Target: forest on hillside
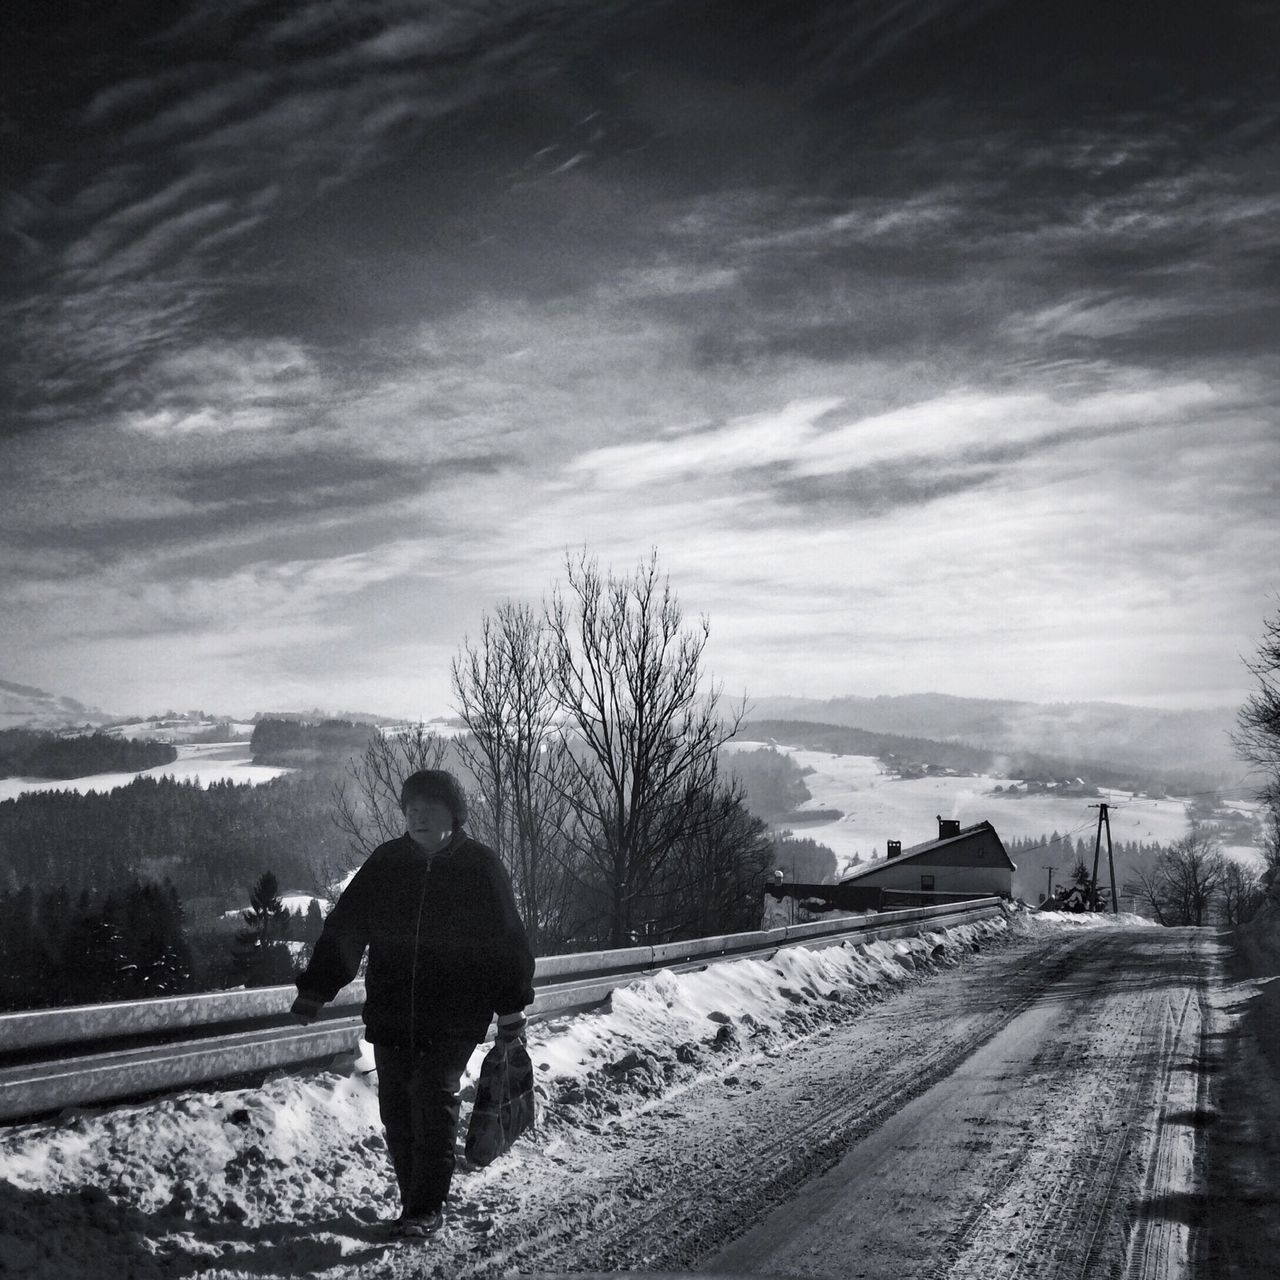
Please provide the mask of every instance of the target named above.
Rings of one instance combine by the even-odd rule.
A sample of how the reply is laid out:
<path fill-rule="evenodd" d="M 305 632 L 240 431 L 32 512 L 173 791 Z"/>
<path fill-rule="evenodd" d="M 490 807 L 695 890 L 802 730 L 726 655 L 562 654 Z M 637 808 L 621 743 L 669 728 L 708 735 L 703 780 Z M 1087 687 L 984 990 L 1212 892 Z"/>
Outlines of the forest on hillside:
<path fill-rule="evenodd" d="M 760 817 L 771 819 L 790 813 L 812 797 L 804 780 L 805 773 L 793 757 L 769 745 L 752 750 L 737 750 L 726 754 L 722 764 L 729 773 L 740 781 L 744 789 L 747 806 Z"/>
<path fill-rule="evenodd" d="M 255 981 L 287 982 L 293 970 L 286 942 L 313 943 L 322 922 L 317 908 L 306 916 L 282 911 L 271 917 L 273 933 L 244 940 L 240 912 L 251 909 L 255 890 L 265 875 L 291 889 L 320 893 L 326 870 L 341 860 L 346 840 L 333 821 L 333 773 L 290 774 L 264 784 L 216 782 L 205 788 L 195 782 L 145 776 L 109 792 L 42 791 L 0 802 L 0 1008 L 19 1009 L 210 990 Z"/>
<path fill-rule="evenodd" d="M 296 961 L 320 936 L 324 916 L 314 898 L 306 911 L 286 908 L 273 875 L 265 872 L 246 891 L 239 911 L 212 922 L 191 922 L 172 884 L 138 881 L 109 892 L 71 894 L 61 888 L 37 893 L 28 888 L 0 893 L 0 1012 L 121 1000 L 138 1000 L 245 985 L 283 984 L 292 980 Z"/>
<path fill-rule="evenodd" d="M 336 719 L 309 721 L 297 718 L 280 718 L 268 717 L 261 720 L 255 725 L 251 740 L 252 759 L 255 764 L 294 768 L 308 768 L 340 764 L 343 760 L 360 754 L 377 728 L 368 724 Z"/>
<path fill-rule="evenodd" d="M 202 788 L 197 782 L 144 776 L 109 792 L 42 791 L 0 802 L 0 888 L 64 889 L 72 895 L 119 890 L 137 880 L 171 883 L 191 912 L 221 911 L 242 901 L 249 885 L 268 868 L 288 887 L 305 888 L 315 884 L 317 868 L 338 858 L 344 842 L 333 821 L 331 776 L 290 774 L 261 785 L 223 781 Z"/>
<path fill-rule="evenodd" d="M 67 736 L 48 731 L 15 728 L 0 730 L 0 776 L 60 780 L 68 780 L 105 773 L 139 771 L 174 762 L 177 757 L 176 749 L 171 744 L 145 739 L 133 740 L 99 732 Z"/>

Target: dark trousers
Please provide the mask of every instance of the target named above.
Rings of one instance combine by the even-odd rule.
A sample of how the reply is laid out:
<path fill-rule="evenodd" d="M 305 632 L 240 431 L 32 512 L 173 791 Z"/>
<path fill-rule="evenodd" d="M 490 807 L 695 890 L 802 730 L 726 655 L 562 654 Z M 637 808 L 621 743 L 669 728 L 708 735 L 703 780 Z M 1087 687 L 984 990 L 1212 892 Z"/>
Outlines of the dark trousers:
<path fill-rule="evenodd" d="M 477 1042 L 445 1037 L 432 1042 L 427 1048 L 416 1053 L 396 1047 L 374 1045 L 374 1054 L 378 1077 L 379 1108 L 405 1214 L 423 1214 L 442 1207 L 447 1197 L 455 1164 L 455 1143 L 459 1112 L 458 1091 L 462 1074 Z"/>

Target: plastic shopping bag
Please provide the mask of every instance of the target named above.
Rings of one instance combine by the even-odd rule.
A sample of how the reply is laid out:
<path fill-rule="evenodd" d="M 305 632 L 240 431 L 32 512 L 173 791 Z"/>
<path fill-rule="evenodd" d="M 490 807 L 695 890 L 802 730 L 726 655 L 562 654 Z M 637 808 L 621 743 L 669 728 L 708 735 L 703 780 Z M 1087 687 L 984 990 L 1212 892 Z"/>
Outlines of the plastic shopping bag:
<path fill-rule="evenodd" d="M 470 1164 L 486 1166 L 508 1149 L 518 1136 L 535 1124 L 534 1071 L 527 1049 L 520 1040 L 508 1042 L 500 1040 L 489 1050 L 481 1066 L 465 1144 L 465 1153 Z"/>

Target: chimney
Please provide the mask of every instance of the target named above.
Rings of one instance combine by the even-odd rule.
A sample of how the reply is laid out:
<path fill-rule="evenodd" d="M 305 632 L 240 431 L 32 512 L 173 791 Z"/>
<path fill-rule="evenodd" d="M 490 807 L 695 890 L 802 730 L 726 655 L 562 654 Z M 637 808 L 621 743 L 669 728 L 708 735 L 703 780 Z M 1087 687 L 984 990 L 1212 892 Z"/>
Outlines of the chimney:
<path fill-rule="evenodd" d="M 902 850 L 902 844 L 900 840 L 895 840 L 889 839 L 886 845 L 886 856 L 889 860 L 900 855 Z"/>
<path fill-rule="evenodd" d="M 943 819 L 939 814 L 938 818 L 939 828 L 939 840 L 960 835 L 960 825 L 959 820 L 953 819 Z"/>

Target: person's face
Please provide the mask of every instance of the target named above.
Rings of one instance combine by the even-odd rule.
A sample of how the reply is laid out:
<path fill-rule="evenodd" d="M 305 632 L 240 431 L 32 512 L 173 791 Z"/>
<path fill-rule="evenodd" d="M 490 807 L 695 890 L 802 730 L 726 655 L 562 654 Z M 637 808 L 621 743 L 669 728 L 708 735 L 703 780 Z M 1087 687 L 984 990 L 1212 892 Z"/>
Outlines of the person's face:
<path fill-rule="evenodd" d="M 452 836 L 453 824 L 452 813 L 448 806 L 437 799 L 410 798 L 404 808 L 407 831 L 415 843 L 429 852 L 434 852 L 446 845 Z"/>

